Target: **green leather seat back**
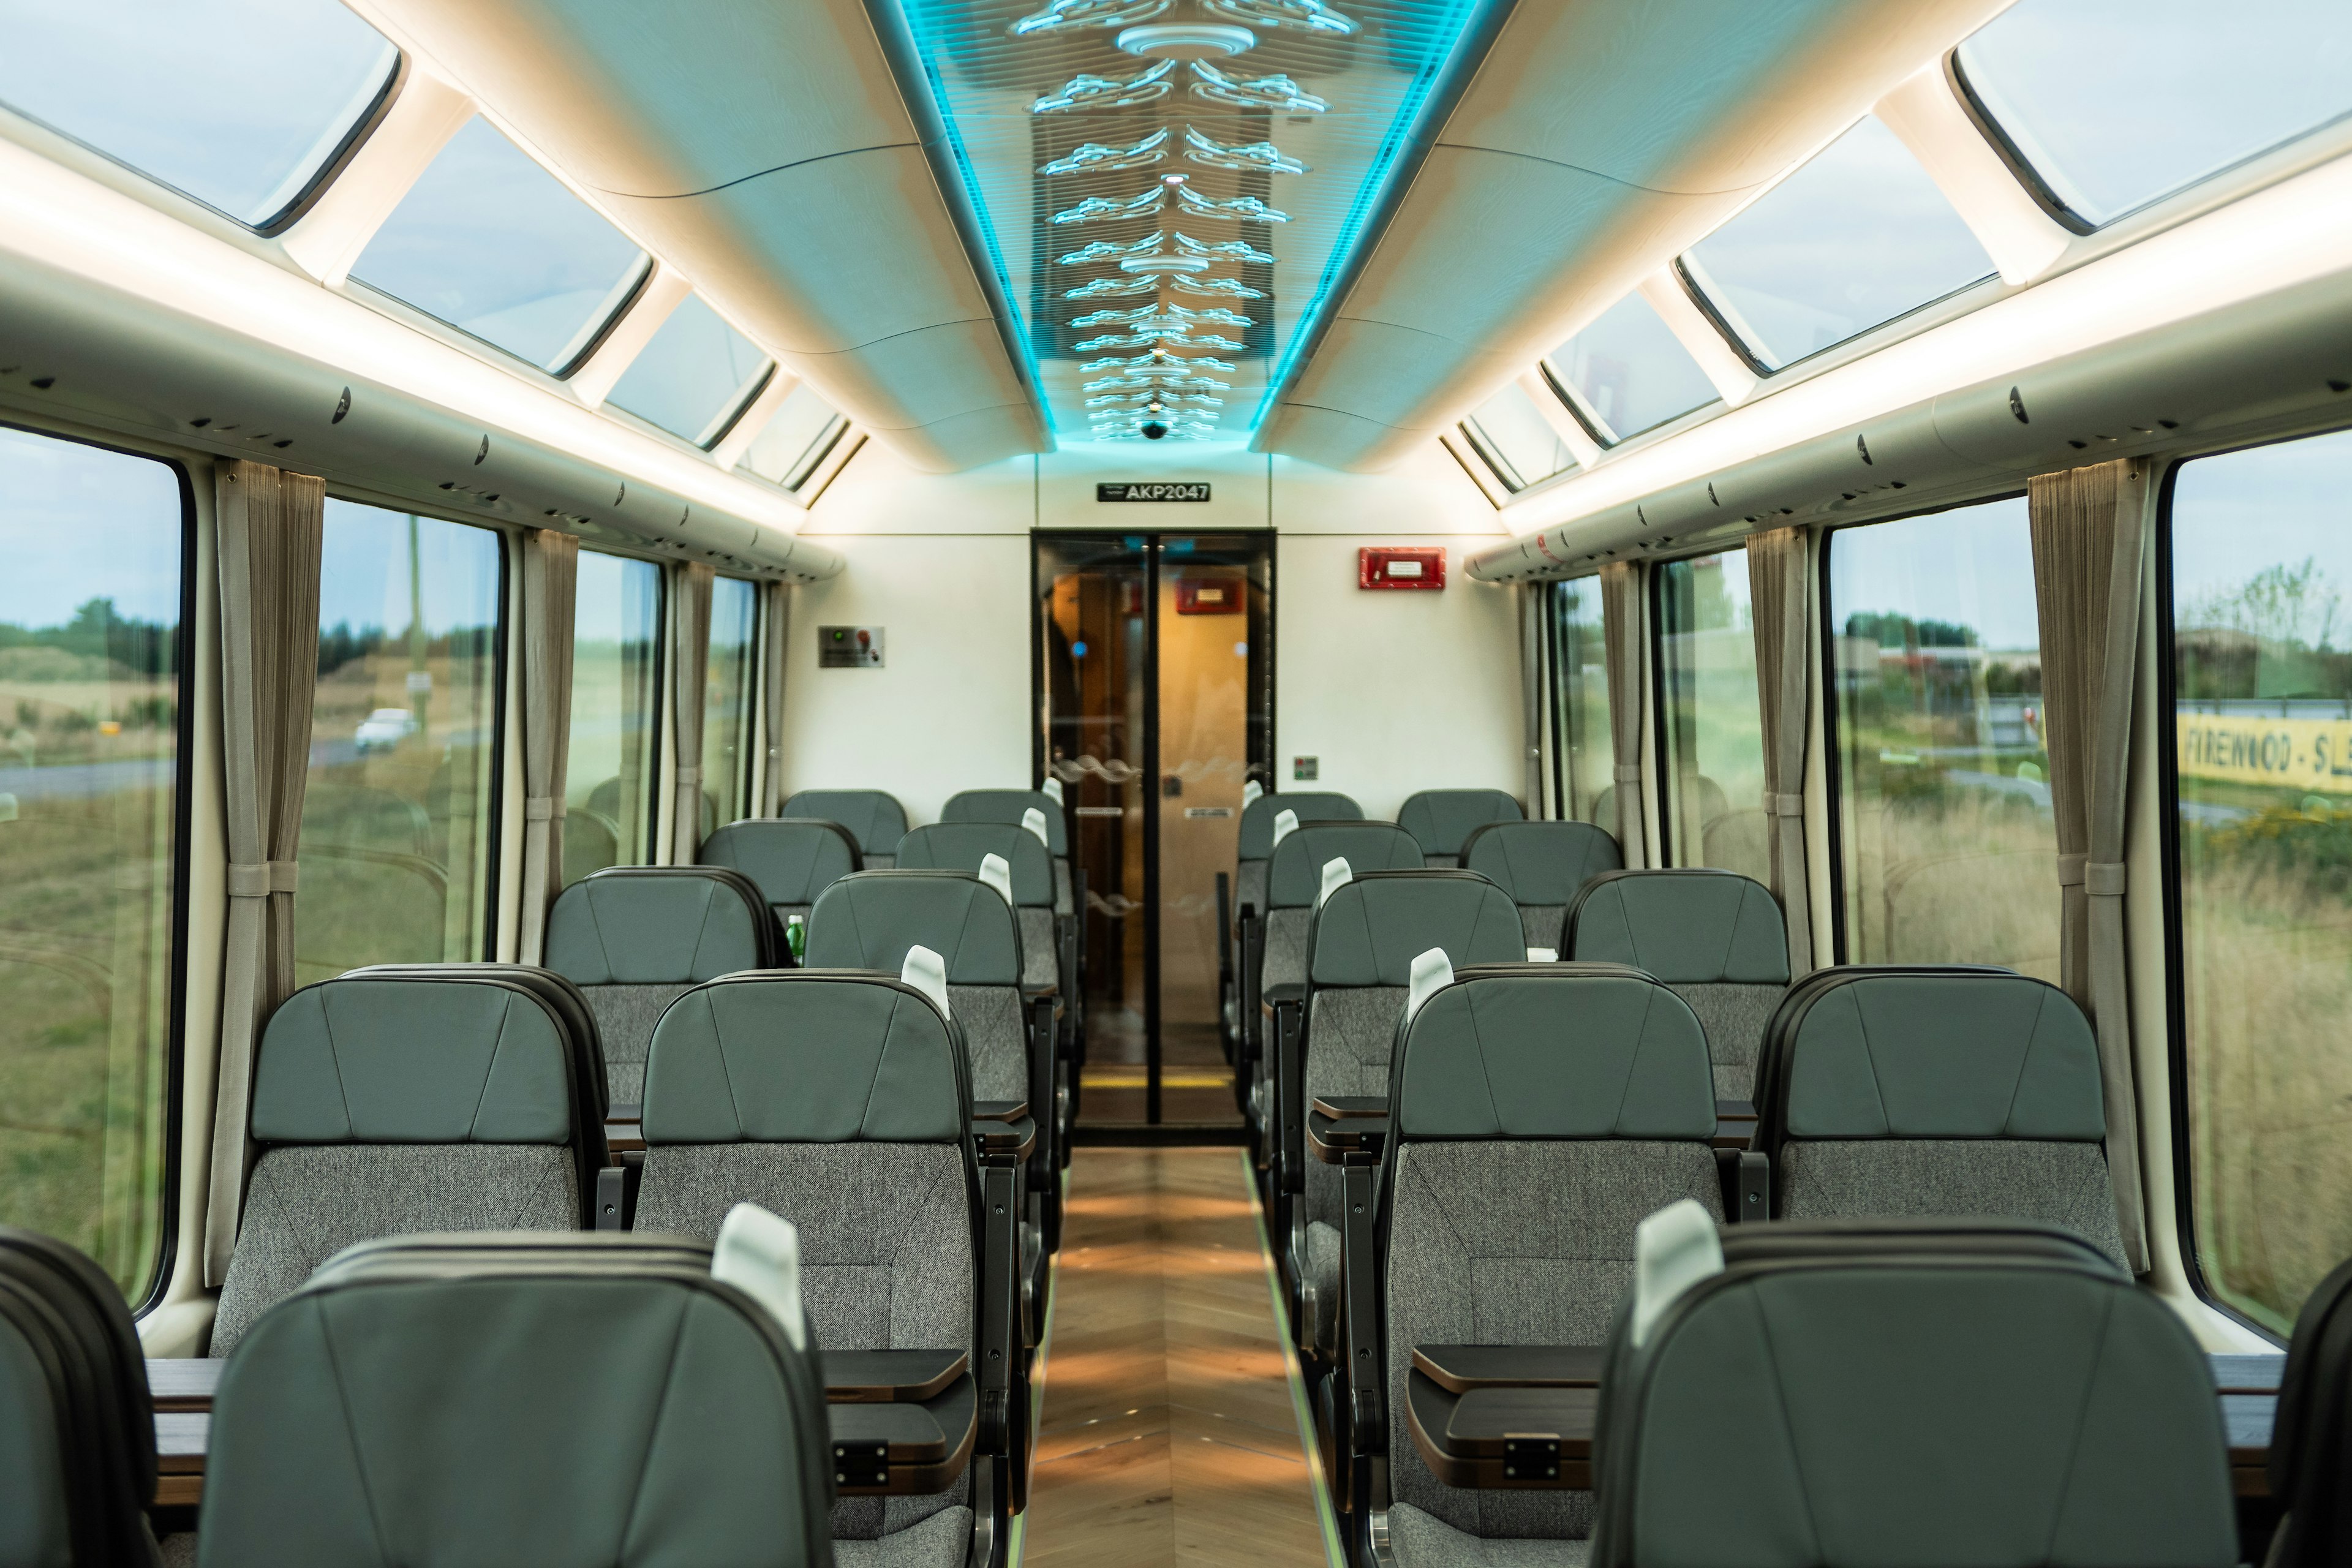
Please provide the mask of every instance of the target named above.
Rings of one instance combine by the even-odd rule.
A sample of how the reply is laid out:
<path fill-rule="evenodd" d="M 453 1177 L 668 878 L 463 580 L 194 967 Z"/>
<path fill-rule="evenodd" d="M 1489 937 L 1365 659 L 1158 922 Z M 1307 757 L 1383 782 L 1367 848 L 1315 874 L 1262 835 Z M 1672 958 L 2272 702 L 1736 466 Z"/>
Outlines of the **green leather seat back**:
<path fill-rule="evenodd" d="M 900 842 L 897 869 L 946 869 L 977 874 L 986 855 L 995 854 L 1007 860 L 1015 906 L 1051 909 L 1055 897 L 1053 859 L 1046 844 L 1021 825 L 992 822 L 949 822 L 915 828 Z"/>
<path fill-rule="evenodd" d="M 812 789 L 797 792 L 784 802 L 780 816 L 789 818 L 817 818 L 839 824 L 853 836 L 864 856 L 890 856 L 909 827 L 905 808 L 896 798 L 882 791 L 866 789 Z"/>
<path fill-rule="evenodd" d="M 1447 865 L 1461 853 L 1464 842 L 1475 829 L 1492 822 L 1522 820 L 1524 813 L 1517 800 L 1504 791 L 1490 789 L 1444 789 L 1420 792 L 1407 798 L 1398 813 L 1398 825 L 1414 837 L 1426 856 L 1442 858 Z"/>
<path fill-rule="evenodd" d="M 983 822 L 1020 826 L 1028 809 L 1040 809 L 1045 819 L 1050 854 L 1056 858 L 1067 858 L 1070 853 L 1064 805 L 1038 789 L 984 789 L 961 792 L 949 798 L 941 811 L 942 823 Z"/>
<path fill-rule="evenodd" d="M 735 869 L 749 877 L 771 907 L 805 910 L 832 881 L 862 868 L 863 859 L 856 839 L 844 826 L 822 819 L 748 819 L 722 826 L 703 841 L 697 857 L 701 864 Z"/>

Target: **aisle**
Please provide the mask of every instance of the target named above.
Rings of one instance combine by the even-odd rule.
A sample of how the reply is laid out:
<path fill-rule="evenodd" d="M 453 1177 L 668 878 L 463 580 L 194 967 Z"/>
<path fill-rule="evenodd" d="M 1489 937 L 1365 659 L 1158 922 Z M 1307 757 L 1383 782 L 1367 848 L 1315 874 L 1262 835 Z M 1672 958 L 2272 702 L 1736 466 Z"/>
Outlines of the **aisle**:
<path fill-rule="evenodd" d="M 1325 1539 L 1242 1152 L 1227 1148 L 1076 1150 L 1042 1394 L 1042 1417 L 1022 1562 L 1029 1568 L 1080 1564 L 1252 1564 L 1254 1568 L 1326 1568 Z"/>

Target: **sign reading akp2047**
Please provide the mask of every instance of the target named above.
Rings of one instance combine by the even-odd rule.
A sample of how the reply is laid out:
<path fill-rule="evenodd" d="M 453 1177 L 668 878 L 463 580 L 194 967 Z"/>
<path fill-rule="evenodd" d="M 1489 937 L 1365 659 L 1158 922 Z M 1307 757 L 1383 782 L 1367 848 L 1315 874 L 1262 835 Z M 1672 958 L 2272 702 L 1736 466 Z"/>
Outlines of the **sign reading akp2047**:
<path fill-rule="evenodd" d="M 1098 502 L 1206 502 L 1211 500 L 1211 483 L 1203 481 L 1181 482 L 1155 481 L 1129 483 L 1097 482 L 1097 498 Z"/>

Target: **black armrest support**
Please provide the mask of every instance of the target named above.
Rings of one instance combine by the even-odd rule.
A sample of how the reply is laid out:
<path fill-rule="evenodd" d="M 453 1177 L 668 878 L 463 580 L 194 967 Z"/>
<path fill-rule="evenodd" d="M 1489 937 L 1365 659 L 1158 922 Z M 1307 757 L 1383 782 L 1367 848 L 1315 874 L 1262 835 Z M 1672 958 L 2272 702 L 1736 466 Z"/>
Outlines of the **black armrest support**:
<path fill-rule="evenodd" d="M 1222 1002 L 1234 1002 L 1233 963 L 1234 943 L 1231 902 L 1231 879 L 1228 874 L 1221 871 L 1215 877 L 1217 927 L 1219 934 L 1219 994 Z M 1238 1009 L 1234 1019 L 1238 1026 Z"/>
<path fill-rule="evenodd" d="M 1759 1151 L 1747 1150 L 1738 1154 L 1737 1211 L 1732 1219 L 1739 1223 L 1764 1221 L 1770 1217 L 1770 1176 L 1769 1157 Z"/>
<path fill-rule="evenodd" d="M 974 1371 L 980 1392 L 980 1429 L 977 1441 L 982 1452 L 1008 1458 L 1008 1479 L 1014 1512 L 1025 1504 L 1027 1401 L 1022 1365 L 1018 1168 L 1010 1155 L 989 1155 L 981 1161 L 982 1240 L 980 1357 Z"/>
<path fill-rule="evenodd" d="M 594 1215 L 594 1228 L 599 1231 L 618 1231 L 629 1228 L 626 1197 L 626 1170 L 619 1164 L 601 1167 L 597 1172 Z"/>
<path fill-rule="evenodd" d="M 1339 1406 L 1348 1423 L 1349 1442 L 1357 1455 L 1375 1456 L 1386 1453 L 1385 1376 L 1380 1333 L 1379 1283 L 1373 1222 L 1376 1155 L 1355 1152 L 1343 1167 L 1343 1246 L 1341 1269 L 1340 1368 L 1346 1401 Z"/>
<path fill-rule="evenodd" d="M 1286 1000 L 1275 1004 L 1276 1065 L 1275 1113 L 1279 1133 L 1280 1164 L 1280 1190 L 1293 1194 L 1304 1189 L 1305 1136 L 1304 1051 L 1303 1030 L 1304 1001 Z"/>
<path fill-rule="evenodd" d="M 1238 916 L 1242 969 L 1238 980 L 1239 1002 L 1239 1024 L 1244 1047 L 1254 1061 L 1263 1052 L 1262 1001 L 1261 993 L 1264 939 L 1263 922 L 1254 904 L 1243 904 Z"/>
<path fill-rule="evenodd" d="M 1038 1125 L 1038 1141 L 1030 1173 L 1031 1186 L 1045 1194 L 1049 1233 L 1055 1228 L 1058 1161 L 1058 1130 L 1055 1113 L 1058 1057 L 1053 996 L 1034 997 L 1030 1004 L 1029 1054 L 1029 1103 Z"/>

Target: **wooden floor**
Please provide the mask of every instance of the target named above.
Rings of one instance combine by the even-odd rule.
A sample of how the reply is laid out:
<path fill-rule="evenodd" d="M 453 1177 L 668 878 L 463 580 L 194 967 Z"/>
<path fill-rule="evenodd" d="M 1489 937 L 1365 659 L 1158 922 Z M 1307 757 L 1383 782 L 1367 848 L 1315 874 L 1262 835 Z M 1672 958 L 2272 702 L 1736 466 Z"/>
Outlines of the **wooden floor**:
<path fill-rule="evenodd" d="M 1326 1568 L 1325 1537 L 1242 1152 L 1232 1148 L 1166 1149 L 1078 1148 L 1075 1152 L 1045 1356 L 1033 1492 L 1024 1524 L 1021 1562 L 1031 1568 L 1079 1564 L 1250 1564 L 1252 1568 Z"/>

